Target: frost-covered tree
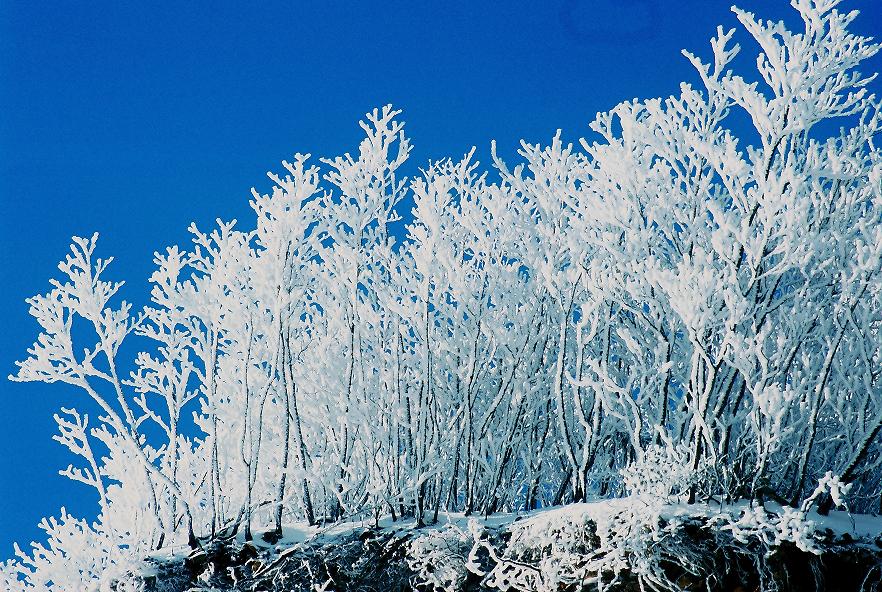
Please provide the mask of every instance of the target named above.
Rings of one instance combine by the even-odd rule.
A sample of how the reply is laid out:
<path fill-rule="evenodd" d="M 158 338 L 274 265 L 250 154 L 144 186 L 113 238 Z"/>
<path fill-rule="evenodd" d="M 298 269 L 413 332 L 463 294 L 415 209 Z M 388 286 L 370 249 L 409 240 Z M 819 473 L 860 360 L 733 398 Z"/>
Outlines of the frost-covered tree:
<path fill-rule="evenodd" d="M 794 0 L 803 25 L 799 33 L 736 9 L 736 16 L 759 49 L 754 82 L 733 71 L 735 31 L 718 30 L 706 60 L 686 52 L 698 76 L 672 97 L 623 103 L 593 119 L 594 138 L 573 146 L 556 134 L 549 145 L 522 143 L 519 163 L 511 168 L 493 151 L 494 178 L 469 155 L 430 163 L 410 180 L 400 175 L 411 150 L 399 112 L 387 106 L 367 114 L 357 154 L 316 161 L 297 153 L 267 195 L 253 191 L 254 229 L 221 220 L 210 232 L 191 226 L 193 244 L 156 253 L 150 305 L 134 315 L 130 304 L 113 302 L 121 284 L 104 279 L 111 260 L 96 259 L 96 238 L 76 238 L 49 291 L 27 301 L 42 330 L 13 380 L 63 382 L 77 387 L 101 409 L 96 418 L 62 407 L 56 439 L 79 459 L 61 473 L 97 490 L 99 515 L 93 525 L 65 514 L 43 522 L 49 539 L 0 569 L 0 579 L 18 572 L 28 585 L 69 589 L 119 572 L 119 567 L 159 546 L 203 541 L 260 526 L 281 533 L 285 521 L 321 522 L 392 515 L 430 524 L 443 511 L 490 514 L 628 494 L 687 501 L 777 500 L 799 511 L 846 502 L 853 510 L 876 510 L 882 501 L 882 156 L 876 144 L 882 113 L 858 67 L 879 46 L 847 30 L 856 13 L 839 12 L 836 0 Z M 144 344 L 134 360 L 121 359 L 124 339 Z M 404 218 L 403 237 L 389 228 Z"/>

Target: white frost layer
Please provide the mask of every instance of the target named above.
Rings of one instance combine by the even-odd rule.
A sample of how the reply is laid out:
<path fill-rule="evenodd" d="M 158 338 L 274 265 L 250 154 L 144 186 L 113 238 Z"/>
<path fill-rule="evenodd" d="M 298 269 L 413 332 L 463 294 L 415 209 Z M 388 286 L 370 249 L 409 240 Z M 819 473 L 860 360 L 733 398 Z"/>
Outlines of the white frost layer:
<path fill-rule="evenodd" d="M 530 531 L 538 537 L 543 529 L 552 530 L 568 524 L 581 524 L 589 522 L 604 524 L 623 513 L 644 510 L 657 513 L 659 517 L 666 520 L 677 519 L 683 520 L 691 518 L 721 519 L 725 522 L 736 522 L 747 514 L 763 510 L 770 516 L 779 517 L 798 510 L 768 501 L 761 506 L 744 501 L 726 505 L 677 502 L 660 502 L 656 499 L 634 496 L 628 497 L 573 504 L 533 512 L 516 527 L 522 535 Z M 837 537 L 847 535 L 856 540 L 872 540 L 882 535 L 882 516 L 850 513 L 833 509 L 826 517 L 813 510 L 805 514 L 806 521 L 812 525 L 815 531 L 821 532 L 828 529 Z"/>
<path fill-rule="evenodd" d="M 467 531 L 469 522 L 474 521 L 488 529 L 512 528 L 521 540 L 533 538 L 539 540 L 562 529 L 591 522 L 603 526 L 624 513 L 639 514 L 643 511 L 668 521 L 695 518 L 720 520 L 722 524 L 736 522 L 753 513 L 764 511 L 769 517 L 779 517 L 796 510 L 771 502 L 751 505 L 746 501 L 725 505 L 677 502 L 662 502 L 657 499 L 635 496 L 580 503 L 519 513 L 500 513 L 486 517 L 479 515 L 466 516 L 462 513 L 440 513 L 437 523 L 423 528 L 428 531 L 452 525 Z M 805 514 L 806 521 L 819 533 L 829 529 L 837 538 L 847 535 L 856 540 L 873 540 L 882 535 L 882 516 L 856 514 L 834 510 L 824 517 L 813 510 Z M 275 544 L 264 542 L 262 531 L 256 531 L 252 543 L 261 548 L 275 547 L 284 548 L 315 540 L 343 537 L 353 533 L 358 529 L 376 526 L 373 520 L 338 523 L 324 527 L 297 523 L 286 524 L 283 529 L 284 536 Z M 415 529 L 415 522 L 410 519 L 393 520 L 388 515 L 377 522 L 381 530 L 405 531 Z M 160 549 L 151 555 L 156 558 L 187 555 L 190 551 L 186 547 L 177 546 Z M 245 543 L 242 532 L 235 538 L 240 545 Z"/>

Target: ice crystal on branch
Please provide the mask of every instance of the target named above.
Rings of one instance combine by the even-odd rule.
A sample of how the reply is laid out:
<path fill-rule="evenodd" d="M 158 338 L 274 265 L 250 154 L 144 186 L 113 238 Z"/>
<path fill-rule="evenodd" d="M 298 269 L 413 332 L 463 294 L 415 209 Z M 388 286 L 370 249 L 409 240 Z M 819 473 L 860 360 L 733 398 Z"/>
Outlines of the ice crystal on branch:
<path fill-rule="evenodd" d="M 519 164 L 511 168 L 493 151 L 494 176 L 482 170 L 472 154 L 430 163 L 412 180 L 399 174 L 412 149 L 399 112 L 388 106 L 367 113 L 357 153 L 314 161 L 302 153 L 283 163 L 269 194 L 252 193 L 253 225 L 221 221 L 209 231 L 192 225 L 193 244 L 156 253 L 150 306 L 136 312 L 115 297 L 122 284 L 106 279 L 111 259 L 97 259 L 96 237 L 75 239 L 48 292 L 27 300 L 41 331 L 12 380 L 63 382 L 77 387 L 101 409 L 99 418 L 62 408 L 57 439 L 81 459 L 62 473 L 97 490 L 102 508 L 93 526 L 66 515 L 43 522 L 50 540 L 2 567 L 1 576 L 56 590 L 82 588 L 154 549 L 271 527 L 281 536 L 283 523 L 408 517 L 423 526 L 447 511 L 489 515 L 633 493 L 637 502 L 596 524 L 603 553 L 588 575 L 569 546 L 555 560 L 562 580 L 543 580 L 528 542 L 517 542 L 486 576 L 523 590 L 630 570 L 649 585 L 663 588 L 657 542 L 669 534 L 659 512 L 662 500 L 748 505 L 720 523 L 732 535 L 811 547 L 810 507 L 876 510 L 882 494 L 882 280 L 882 154 L 876 144 L 882 118 L 869 76 L 856 70 L 880 46 L 848 30 L 857 14 L 839 11 L 835 0 L 794 0 L 800 31 L 735 10 L 746 40 L 759 46 L 754 83 L 733 70 L 735 31 L 718 30 L 707 58 L 686 52 L 699 77 L 670 98 L 623 102 L 590 123 L 594 136 L 575 147 L 556 134 L 549 145 L 522 143 Z M 425 571 L 441 547 L 465 541 L 447 531 L 414 546 L 414 569 Z M 477 554 L 433 573 L 439 586 L 455 587 Z M 402 240 L 389 233 L 407 196 L 415 203 Z M 120 359 L 130 339 L 142 347 L 133 361 Z M 563 529 L 554 545 L 588 536 Z M 747 132 L 732 123 L 737 111 L 752 122 Z M 490 543 L 477 537 L 473 554 L 490 552 Z M 836 121 L 841 131 L 828 135 L 824 121 Z M 783 505 L 779 513 L 764 510 L 768 500 Z"/>

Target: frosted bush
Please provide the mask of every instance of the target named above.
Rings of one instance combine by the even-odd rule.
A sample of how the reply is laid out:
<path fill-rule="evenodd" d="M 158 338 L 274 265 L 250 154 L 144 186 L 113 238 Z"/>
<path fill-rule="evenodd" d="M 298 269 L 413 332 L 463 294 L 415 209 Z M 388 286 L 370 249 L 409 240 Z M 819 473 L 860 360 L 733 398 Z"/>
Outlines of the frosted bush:
<path fill-rule="evenodd" d="M 451 523 L 441 528 L 425 531 L 416 531 L 408 545 L 407 564 L 415 573 L 412 582 L 419 589 L 437 592 L 459 592 L 469 571 L 466 569 L 467 555 L 471 541 L 470 535 Z"/>
<path fill-rule="evenodd" d="M 806 513 L 800 510 L 785 506 L 778 512 L 769 512 L 761 505 L 751 506 L 742 511 L 738 517 L 725 513 L 712 517 L 710 524 L 716 526 L 720 531 L 731 534 L 735 541 L 745 544 L 752 542 L 760 542 L 766 553 L 785 542 L 794 544 L 803 551 L 814 553 L 819 552 L 814 536 L 815 530 L 815 523 L 807 518 Z"/>
<path fill-rule="evenodd" d="M 699 480 L 699 476 L 693 468 L 692 456 L 688 446 L 684 443 L 675 444 L 666 436 L 662 435 L 662 443 L 649 445 L 643 452 L 640 458 L 622 470 L 621 474 L 626 491 L 634 496 L 654 496 L 667 499 L 685 494 L 691 485 Z"/>

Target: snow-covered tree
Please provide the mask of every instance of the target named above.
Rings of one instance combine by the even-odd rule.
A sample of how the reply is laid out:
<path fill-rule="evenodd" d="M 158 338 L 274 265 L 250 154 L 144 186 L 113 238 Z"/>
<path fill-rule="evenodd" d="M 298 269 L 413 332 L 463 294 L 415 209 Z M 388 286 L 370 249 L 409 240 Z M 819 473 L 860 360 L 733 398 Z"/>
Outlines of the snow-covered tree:
<path fill-rule="evenodd" d="M 281 533 L 285 521 L 323 522 L 388 514 L 430 524 L 442 510 L 489 514 L 627 494 L 693 501 L 777 500 L 799 512 L 846 503 L 854 510 L 876 509 L 882 501 L 882 155 L 874 139 L 882 127 L 880 105 L 857 67 L 880 46 L 848 30 L 857 13 L 839 12 L 836 0 L 793 0 L 801 31 L 735 10 L 746 33 L 760 47 L 754 82 L 733 71 L 735 31 L 718 30 L 706 60 L 686 52 L 698 76 L 669 98 L 627 101 L 594 118 L 594 138 L 573 146 L 556 133 L 549 145 L 521 143 L 521 163 L 511 168 L 493 151 L 493 178 L 469 155 L 430 163 L 410 180 L 400 174 L 412 149 L 398 111 L 389 106 L 367 113 L 357 154 L 318 160 L 297 153 L 267 195 L 253 191 L 254 229 L 223 221 L 207 232 L 192 226 L 193 244 L 156 253 L 150 305 L 138 313 L 114 299 L 122 284 L 104 280 L 110 260 L 96 258 L 96 238 L 76 238 L 49 291 L 27 301 L 42 331 L 12 379 L 77 386 L 101 411 L 96 418 L 62 407 L 56 439 L 79 459 L 61 473 L 96 490 L 100 508 L 93 525 L 63 513 L 43 523 L 50 540 L 0 568 L 0 579 L 17 572 L 31 586 L 79 587 L 162 545 L 202 542 L 257 526 Z M 128 339 L 144 345 L 133 360 L 121 359 Z M 404 217 L 403 235 L 390 229 Z"/>

